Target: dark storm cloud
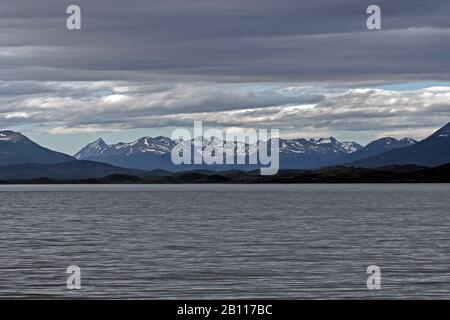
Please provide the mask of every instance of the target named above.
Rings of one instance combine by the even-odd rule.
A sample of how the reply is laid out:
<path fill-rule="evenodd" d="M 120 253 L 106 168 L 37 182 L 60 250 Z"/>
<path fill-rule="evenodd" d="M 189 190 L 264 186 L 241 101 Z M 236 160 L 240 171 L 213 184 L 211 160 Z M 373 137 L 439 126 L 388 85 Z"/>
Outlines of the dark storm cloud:
<path fill-rule="evenodd" d="M 376 1 L 382 8 L 382 31 L 369 32 L 365 26 L 367 6 L 375 2 L 363 0 L 328 1 L 272 0 L 129 0 L 125 2 L 117 0 L 86 0 L 72 1 L 50 0 L 30 1 L 17 0 L 0 4 L 0 80 L 149 80 L 160 81 L 195 80 L 245 82 L 287 81 L 309 82 L 314 81 L 341 82 L 448 79 L 450 72 L 449 56 L 450 52 L 450 2 L 446 0 L 422 1 Z M 65 8 L 74 2 L 82 7 L 82 31 L 69 31 L 65 29 Z"/>

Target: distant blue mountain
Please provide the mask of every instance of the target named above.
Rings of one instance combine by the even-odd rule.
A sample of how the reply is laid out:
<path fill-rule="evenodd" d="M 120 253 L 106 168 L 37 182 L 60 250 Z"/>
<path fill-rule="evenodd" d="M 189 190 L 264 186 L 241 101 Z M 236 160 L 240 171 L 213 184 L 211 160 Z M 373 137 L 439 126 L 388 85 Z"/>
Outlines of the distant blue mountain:
<path fill-rule="evenodd" d="M 29 163 L 54 164 L 74 160 L 74 158 L 68 155 L 50 150 L 40 146 L 29 139 L 20 133 L 7 130 L 9 131 L 0 131 L 0 165 L 5 165 L 23 163 Z"/>
<path fill-rule="evenodd" d="M 118 166 L 146 170 L 162 169 L 172 171 L 183 171 L 207 169 L 220 171 L 227 170 L 253 170 L 258 169 L 260 165 L 183 165 L 177 166 L 172 163 L 170 153 L 177 142 L 165 137 L 144 137 L 133 142 L 108 145 L 101 139 L 92 142 L 76 153 L 74 157 L 78 159 L 103 162 Z M 311 169 L 345 163 L 376 155 L 398 148 L 407 147 L 417 142 L 410 138 L 399 140 L 392 138 L 385 138 L 374 141 L 363 147 L 355 142 L 341 142 L 332 137 L 317 139 L 293 139 L 289 140 L 279 139 L 280 155 L 280 169 Z M 235 154 L 243 154 L 247 156 L 257 151 L 258 147 L 256 143 L 252 144 L 236 143 Z M 218 146 L 219 150 L 223 141 L 216 139 L 201 139 L 204 146 Z"/>
<path fill-rule="evenodd" d="M 437 131 L 427 138 L 409 147 L 397 149 L 374 156 L 366 158 L 357 161 L 346 163 L 350 166 L 370 168 L 375 168 L 393 165 L 415 164 L 414 165 L 431 167 L 438 166 L 450 163 L 450 123 L 449 123 Z"/>
<path fill-rule="evenodd" d="M 327 166 L 334 165 L 340 165 L 357 161 L 363 159 L 379 155 L 392 150 L 408 147 L 413 145 L 417 143 L 417 141 L 411 138 L 404 138 L 400 140 L 393 138 L 388 137 L 386 138 L 382 138 L 371 142 L 364 147 L 352 153 L 344 155 L 337 159 L 334 159 L 326 163 Z"/>
<path fill-rule="evenodd" d="M 260 165 L 183 165 L 178 166 L 173 164 L 171 160 L 171 152 L 177 142 L 165 137 L 160 137 L 155 138 L 147 137 L 142 138 L 130 143 L 120 143 L 111 145 L 107 145 L 101 138 L 89 144 L 74 155 L 75 158 L 86 160 L 103 162 L 123 167 L 134 168 L 146 170 L 162 169 L 173 171 L 202 170 L 200 169 L 225 170 L 231 170 L 235 169 L 248 170 L 256 170 Z M 330 138 L 314 139 L 308 139 L 279 140 L 280 152 L 280 163 L 283 168 L 312 168 L 330 159 L 334 159 L 358 150 L 363 147 L 354 142 L 340 142 L 331 136 Z M 247 156 L 257 151 L 257 143 L 253 144 L 236 143 L 235 148 L 235 155 L 242 154 Z M 215 146 L 222 149 L 223 141 L 216 139 L 199 138 L 204 146 Z"/>
<path fill-rule="evenodd" d="M 13 131 L 0 131 L 0 179 L 25 179 L 45 177 L 56 179 L 74 179 L 99 178 L 110 175 L 117 175 L 145 177 L 158 174 L 149 172 L 156 169 L 169 171 L 210 170 L 222 171 L 237 170 L 249 171 L 258 169 L 259 165 L 189 165 L 177 166 L 171 162 L 171 151 L 177 142 L 165 137 L 145 137 L 130 143 L 120 143 L 110 146 L 100 139 L 88 145 L 75 155 L 78 161 L 73 157 L 41 147 L 23 135 Z M 339 165 L 350 167 L 377 168 L 394 167 L 400 165 L 414 165 L 424 167 L 434 167 L 450 163 L 450 123 L 419 143 L 409 138 L 398 140 L 391 138 L 385 138 L 374 141 L 363 147 L 353 142 L 340 142 L 333 138 L 279 140 L 280 152 L 280 170 L 293 169 L 313 169 Z M 249 155 L 257 152 L 258 144 L 235 143 L 235 154 Z M 204 146 L 220 147 L 224 142 L 217 139 L 195 138 L 200 139 Z"/>

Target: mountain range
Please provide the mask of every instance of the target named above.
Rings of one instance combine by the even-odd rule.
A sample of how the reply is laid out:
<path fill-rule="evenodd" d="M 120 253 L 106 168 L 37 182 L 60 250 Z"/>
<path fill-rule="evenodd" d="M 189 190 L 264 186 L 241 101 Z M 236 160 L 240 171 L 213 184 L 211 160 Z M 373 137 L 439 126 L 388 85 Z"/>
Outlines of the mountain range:
<path fill-rule="evenodd" d="M 258 169 L 258 165 L 189 165 L 175 166 L 171 160 L 171 151 L 178 142 L 165 137 L 144 137 L 128 144 L 124 142 L 108 145 L 101 138 L 89 144 L 72 156 L 50 150 L 40 146 L 16 131 L 0 131 L 0 180 L 8 180 L 45 178 L 58 179 L 96 179 L 112 175 L 119 175 L 140 177 L 165 176 L 170 172 L 211 170 L 216 171 L 231 171 L 235 170 L 250 171 Z M 280 139 L 280 170 L 316 170 L 322 168 L 339 166 L 344 167 L 375 168 L 402 166 L 404 171 L 408 164 L 422 167 L 420 168 L 441 166 L 450 163 L 450 123 L 449 123 L 422 141 L 406 138 L 399 140 L 390 137 L 379 139 L 362 146 L 355 142 L 341 142 L 332 137 L 317 139 Z M 257 152 L 258 144 L 235 143 L 235 154 L 243 154 L 247 156 Z M 223 142 L 217 138 L 207 139 L 198 136 L 204 146 L 222 146 Z"/>
<path fill-rule="evenodd" d="M 450 162 L 450 123 L 449 123 L 425 139 L 408 147 L 396 149 L 356 161 L 348 164 L 356 167 L 375 168 L 390 165 L 400 165 L 405 163 L 431 167 L 442 165 Z"/>
<path fill-rule="evenodd" d="M 289 140 L 279 139 L 280 167 L 284 169 L 310 169 L 332 165 L 348 163 L 369 157 L 381 154 L 388 151 L 413 145 L 418 142 L 411 138 L 406 138 L 399 140 L 392 138 L 384 138 L 374 141 L 363 147 L 355 142 L 341 142 L 333 137 L 316 139 L 293 139 Z M 101 138 L 90 143 L 74 155 L 76 159 L 102 162 L 124 167 L 145 170 L 162 169 L 172 171 L 181 171 L 211 169 L 211 165 L 174 165 L 171 160 L 171 151 L 178 142 L 165 137 L 160 136 L 155 138 L 149 137 L 144 137 L 130 143 L 106 144 Z M 237 142 L 235 146 L 235 155 L 240 154 L 248 157 L 258 151 L 258 143 L 248 144 Z M 244 168 L 242 165 L 213 165 L 214 170 L 254 170 L 260 166 L 247 164 Z M 204 147 L 209 146 L 222 151 L 224 142 L 217 138 L 200 138 Z"/>

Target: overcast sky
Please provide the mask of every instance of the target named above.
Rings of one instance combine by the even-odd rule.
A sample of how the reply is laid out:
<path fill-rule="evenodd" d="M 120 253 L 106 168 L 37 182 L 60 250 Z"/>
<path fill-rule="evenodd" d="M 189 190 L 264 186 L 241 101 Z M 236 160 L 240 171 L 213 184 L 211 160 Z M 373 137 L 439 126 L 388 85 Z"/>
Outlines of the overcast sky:
<path fill-rule="evenodd" d="M 86 143 L 101 136 L 108 142 L 129 141 L 145 135 L 169 135 L 175 127 L 191 127 L 194 120 L 202 120 L 211 126 L 241 128 L 280 128 L 284 137 L 318 137 L 331 135 L 344 140 L 355 140 L 362 143 L 385 136 L 422 138 L 450 120 L 450 0 L 391 0 L 387 1 L 345 0 L 134 0 L 80 0 L 76 1 L 48 0 L 1 0 L 0 7 L 0 128 L 22 131 L 34 140 L 48 147 L 73 154 Z M 66 7 L 71 4 L 80 5 L 82 12 L 82 31 L 66 30 Z M 371 4 L 378 4 L 382 10 L 382 30 L 370 31 L 366 29 L 366 9 Z"/>

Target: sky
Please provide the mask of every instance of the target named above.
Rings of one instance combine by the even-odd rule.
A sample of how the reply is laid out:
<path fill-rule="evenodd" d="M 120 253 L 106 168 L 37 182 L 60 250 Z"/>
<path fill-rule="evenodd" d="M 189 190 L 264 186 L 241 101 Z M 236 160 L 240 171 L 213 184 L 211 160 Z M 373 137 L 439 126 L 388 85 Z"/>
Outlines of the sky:
<path fill-rule="evenodd" d="M 351 140 L 363 143 L 386 136 L 423 138 L 450 121 L 450 2 L 446 0 L 387 0 L 383 1 L 347 0 L 127 0 L 126 5 L 120 0 L 18 0 L 0 2 L 0 128 L 19 131 L 48 148 L 72 154 L 89 142 L 101 137 L 108 143 L 129 142 L 143 136 L 170 135 L 175 128 L 192 128 L 194 120 L 202 120 L 205 127 L 230 128 L 237 130 L 248 128 L 278 128 L 284 138 L 333 136 L 341 140 Z M 66 27 L 66 8 L 72 4 L 80 5 L 82 29 L 69 31 Z M 381 9 L 381 30 L 367 30 L 367 6 L 377 4 Z"/>

